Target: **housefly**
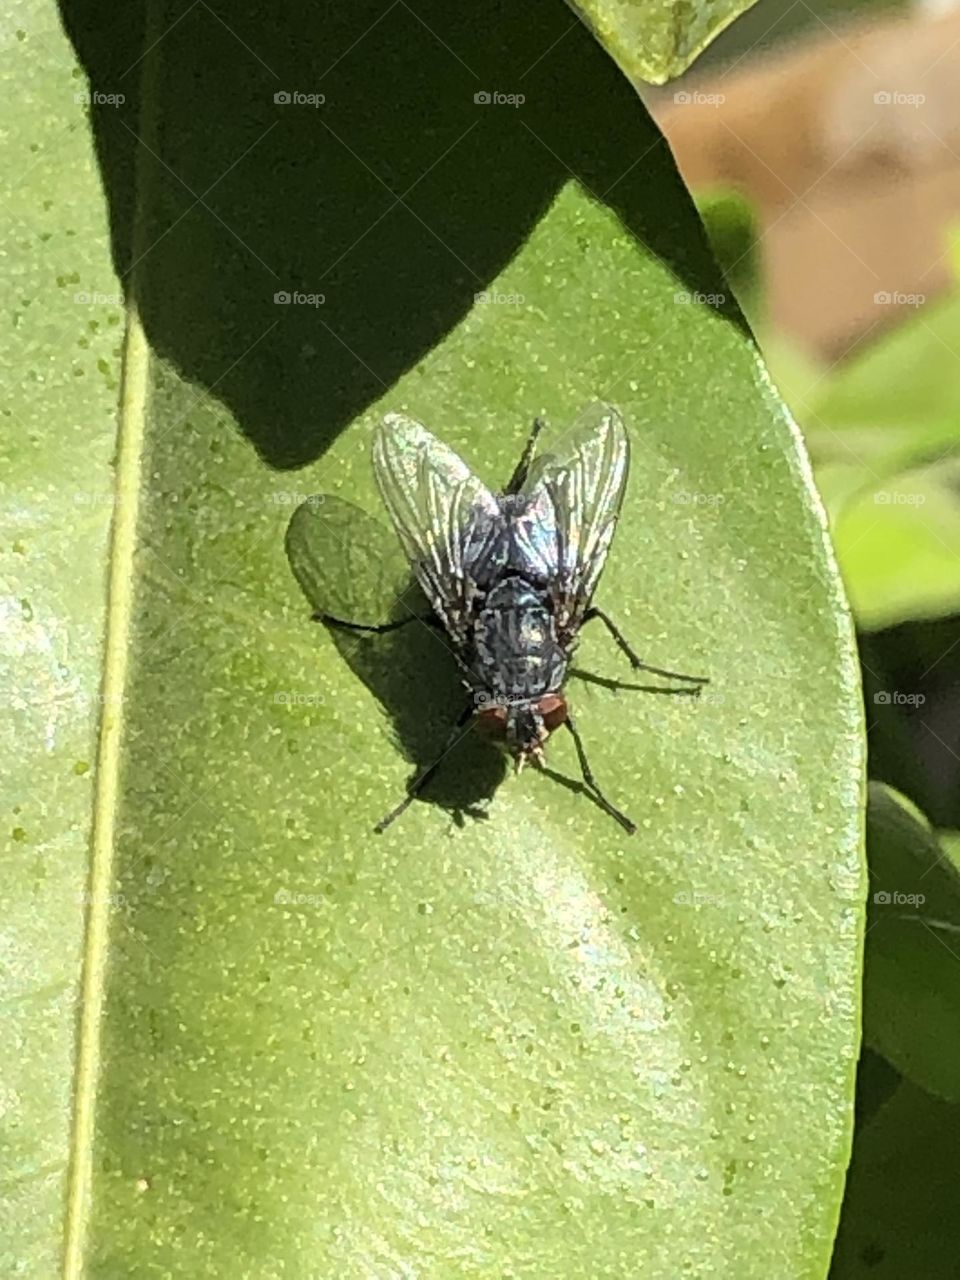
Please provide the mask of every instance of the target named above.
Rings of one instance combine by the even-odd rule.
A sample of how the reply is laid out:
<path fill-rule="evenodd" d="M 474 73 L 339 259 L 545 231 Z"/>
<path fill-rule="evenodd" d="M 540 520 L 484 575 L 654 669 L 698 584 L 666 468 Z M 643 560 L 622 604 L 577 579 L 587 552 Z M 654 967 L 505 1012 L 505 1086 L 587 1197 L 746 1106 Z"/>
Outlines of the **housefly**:
<path fill-rule="evenodd" d="M 644 664 L 611 619 L 591 604 L 617 523 L 628 472 L 629 444 L 624 424 L 614 408 L 596 404 L 563 442 L 563 450 L 534 457 L 535 442 L 544 424 L 537 419 L 517 467 L 502 493 L 493 494 L 454 452 L 415 421 L 398 413 L 386 416 L 374 439 L 373 462 L 379 489 L 409 563 L 434 613 L 425 619 L 415 614 L 382 625 L 367 625 L 322 614 L 317 619 L 342 629 L 383 634 L 417 620 L 441 627 L 450 639 L 465 687 L 472 695 L 437 760 L 409 785 L 405 798 L 376 825 L 379 833 L 394 821 L 426 785 L 471 718 L 511 754 L 519 770 L 528 760 L 542 765 L 544 744 L 551 733 L 563 725 L 573 737 L 584 782 L 600 806 L 631 834 L 636 825 L 603 795 L 588 764 L 580 734 L 564 693 L 565 679 L 582 625 L 599 618 L 634 668 L 693 685 L 682 692 L 698 693 L 706 678 L 683 675 Z"/>

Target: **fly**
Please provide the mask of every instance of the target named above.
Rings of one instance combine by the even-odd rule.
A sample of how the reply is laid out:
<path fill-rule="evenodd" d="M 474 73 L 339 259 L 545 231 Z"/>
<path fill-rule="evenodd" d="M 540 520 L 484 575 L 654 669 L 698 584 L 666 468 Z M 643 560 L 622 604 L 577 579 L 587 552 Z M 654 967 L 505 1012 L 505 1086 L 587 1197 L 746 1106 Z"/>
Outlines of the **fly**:
<path fill-rule="evenodd" d="M 533 455 L 543 423 L 537 419 L 517 466 L 502 494 L 494 495 L 453 451 L 411 418 L 396 414 L 386 416 L 373 441 L 373 465 L 379 488 L 405 554 L 434 612 L 426 619 L 414 614 L 385 624 L 367 625 L 321 613 L 317 619 L 344 630 L 383 634 L 418 620 L 443 628 L 450 640 L 470 698 L 439 757 L 408 786 L 406 797 L 375 826 L 379 834 L 399 816 L 427 784 L 469 720 L 501 742 L 520 770 L 529 760 L 540 766 L 549 734 L 564 725 L 573 737 L 584 782 L 600 806 L 630 834 L 636 825 L 603 795 L 589 766 L 580 734 L 563 692 L 567 673 L 583 625 L 595 619 L 602 621 L 635 670 L 689 682 L 694 695 L 708 679 L 659 669 L 642 662 L 614 622 L 592 602 L 618 519 L 628 473 L 629 445 L 624 423 L 614 408 L 597 404 L 582 425 L 565 437 L 562 453 Z"/>

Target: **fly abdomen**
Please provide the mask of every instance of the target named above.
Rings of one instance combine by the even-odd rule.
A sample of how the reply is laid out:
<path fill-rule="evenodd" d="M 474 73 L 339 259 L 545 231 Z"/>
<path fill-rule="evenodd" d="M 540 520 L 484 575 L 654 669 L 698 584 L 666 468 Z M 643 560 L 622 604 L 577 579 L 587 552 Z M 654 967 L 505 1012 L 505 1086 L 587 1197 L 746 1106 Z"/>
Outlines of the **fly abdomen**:
<path fill-rule="evenodd" d="M 553 617 L 542 595 L 521 577 L 508 577 L 495 586 L 488 594 L 476 618 L 474 635 L 477 673 L 491 694 L 508 699 L 532 698 L 561 686 L 565 672 L 566 658 L 556 636 Z"/>

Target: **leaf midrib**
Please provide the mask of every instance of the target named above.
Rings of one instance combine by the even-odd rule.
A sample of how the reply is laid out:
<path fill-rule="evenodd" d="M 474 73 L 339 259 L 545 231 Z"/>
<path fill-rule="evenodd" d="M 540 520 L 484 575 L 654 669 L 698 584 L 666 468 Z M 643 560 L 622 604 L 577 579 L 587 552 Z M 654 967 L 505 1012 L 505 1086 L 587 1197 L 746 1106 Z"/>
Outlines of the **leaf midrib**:
<path fill-rule="evenodd" d="M 136 307 L 130 306 L 125 341 L 119 423 L 119 445 L 116 472 L 117 501 L 111 535 L 107 604 L 102 714 L 100 726 L 92 828 L 88 907 L 85 937 L 70 1160 L 67 1190 L 63 1273 L 68 1280 L 81 1276 L 91 1171 L 94 1114 L 100 1055 L 99 1039 L 107 958 L 110 907 L 109 890 L 114 870 L 114 846 L 119 795 L 120 752 L 123 730 L 123 694 L 127 677 L 133 606 L 133 564 L 138 511 L 147 388 L 148 348 Z"/>
<path fill-rule="evenodd" d="M 136 304 L 140 262 L 150 251 L 143 209 L 148 148 L 140 137 L 135 168 L 134 222 L 127 294 L 127 314 L 119 398 L 117 455 L 114 488 L 116 496 L 109 548 L 102 697 L 92 818 L 86 925 L 85 924 L 72 1116 L 63 1239 L 63 1280 L 79 1280 L 83 1276 L 91 1191 L 96 1100 L 100 1069 L 100 1042 L 109 946 L 110 890 L 115 868 L 115 842 L 120 792 L 121 748 L 125 725 L 124 690 L 127 682 L 134 607 L 134 564 L 140 501 L 149 374 L 149 346 Z M 156 99 L 158 58 L 152 51 L 159 37 L 158 16 L 153 6 L 148 6 L 141 77 L 141 134 L 147 131 L 149 104 Z"/>
<path fill-rule="evenodd" d="M 92 1164 L 92 1146 L 96 1090 L 99 1067 L 99 1036 L 107 958 L 110 905 L 109 893 L 114 871 L 114 845 L 119 795 L 120 751 L 123 732 L 123 693 L 127 678 L 133 606 L 133 566 L 141 474 L 148 363 L 147 342 L 135 306 L 131 306 L 125 339 L 116 476 L 117 501 L 111 535 L 107 603 L 102 712 L 97 755 L 83 967 L 64 1244 L 64 1275 L 69 1280 L 81 1276 L 87 1206 Z"/>

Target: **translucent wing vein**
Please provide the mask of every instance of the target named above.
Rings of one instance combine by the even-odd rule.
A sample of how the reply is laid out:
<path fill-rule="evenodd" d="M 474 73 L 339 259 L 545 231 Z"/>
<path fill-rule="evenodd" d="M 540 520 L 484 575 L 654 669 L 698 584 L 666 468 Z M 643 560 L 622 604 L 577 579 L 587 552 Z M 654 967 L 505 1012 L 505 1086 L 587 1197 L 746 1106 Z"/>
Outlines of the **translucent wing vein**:
<path fill-rule="evenodd" d="M 399 414 L 387 415 L 375 438 L 373 450 L 374 470 L 383 499 L 404 550 L 425 593 L 453 639 L 462 641 L 473 587 L 468 566 L 502 528 L 502 516 L 497 500 L 456 454 L 415 421 Z"/>
<path fill-rule="evenodd" d="M 527 490 L 531 498 L 529 532 L 539 531 L 537 541 L 543 546 L 545 529 L 553 541 L 555 578 L 552 590 L 558 629 L 569 634 L 576 631 L 596 589 L 605 562 L 621 506 L 629 465 L 629 442 L 620 415 L 611 406 L 595 405 L 584 414 L 579 425 L 563 440 L 563 449 L 540 456 L 531 467 Z"/>

